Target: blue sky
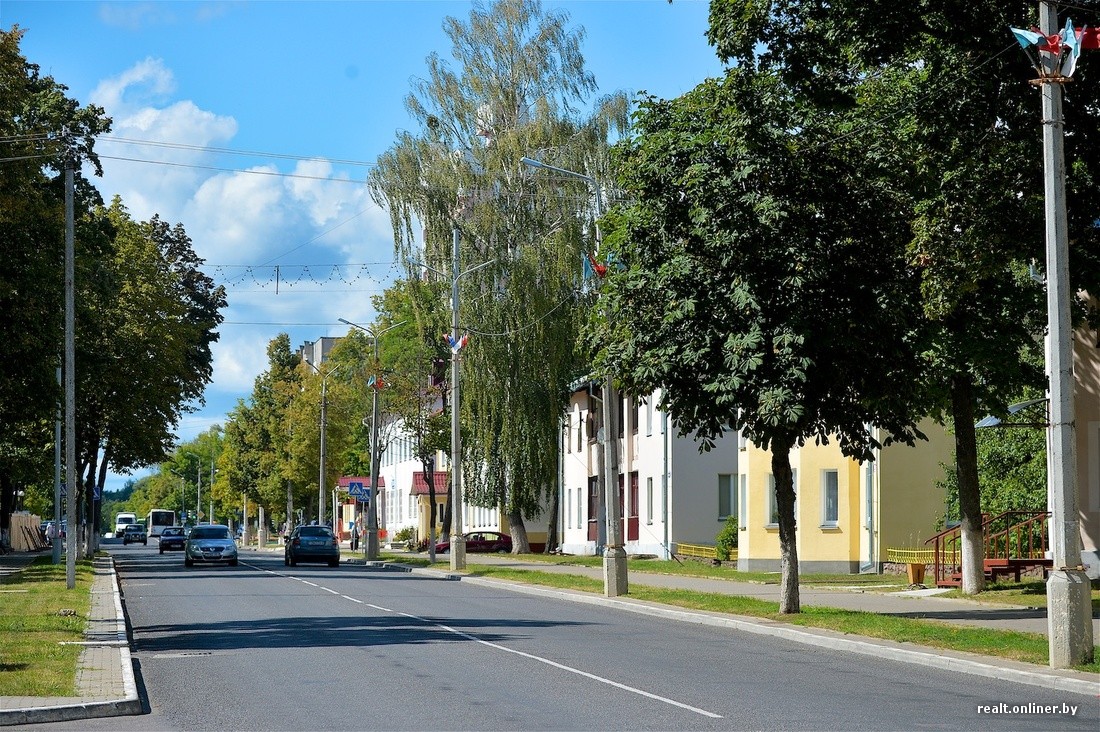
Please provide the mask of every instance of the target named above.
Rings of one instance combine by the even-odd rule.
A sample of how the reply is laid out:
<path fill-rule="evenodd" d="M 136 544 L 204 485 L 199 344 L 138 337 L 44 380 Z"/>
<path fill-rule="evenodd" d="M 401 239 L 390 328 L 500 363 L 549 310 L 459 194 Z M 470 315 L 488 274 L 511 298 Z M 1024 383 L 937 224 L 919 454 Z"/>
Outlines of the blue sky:
<path fill-rule="evenodd" d="M 369 297 L 381 291 L 395 274 L 389 216 L 372 202 L 363 183 L 372 162 L 392 145 L 396 131 L 412 126 L 403 104 L 413 78 L 425 74 L 427 56 L 434 52 L 449 59 L 450 45 L 441 28 L 445 16 L 468 18 L 470 2 L 430 0 L 366 0 L 343 2 L 87 2 L 2 0 L 0 27 L 18 25 L 26 31 L 21 48 L 28 60 L 69 88 L 69 95 L 84 104 L 99 104 L 115 120 L 111 134 L 97 145 L 106 174 L 94 182 L 107 201 L 118 193 L 135 218 L 182 222 L 212 278 L 227 288 L 229 304 L 214 352 L 214 376 L 202 408 L 184 418 L 176 434 L 186 441 L 225 417 L 266 366 L 265 346 L 278 332 L 289 332 L 292 345 L 347 333 L 339 318 L 367 324 L 374 319 Z M 645 91 L 664 98 L 676 97 L 723 69 L 706 41 L 708 3 L 703 0 L 544 0 L 544 7 L 565 10 L 586 35 L 582 50 L 602 93 Z M 121 489 L 127 477 L 110 475 L 107 490 Z M 272 279 L 279 265 L 278 292 Z"/>

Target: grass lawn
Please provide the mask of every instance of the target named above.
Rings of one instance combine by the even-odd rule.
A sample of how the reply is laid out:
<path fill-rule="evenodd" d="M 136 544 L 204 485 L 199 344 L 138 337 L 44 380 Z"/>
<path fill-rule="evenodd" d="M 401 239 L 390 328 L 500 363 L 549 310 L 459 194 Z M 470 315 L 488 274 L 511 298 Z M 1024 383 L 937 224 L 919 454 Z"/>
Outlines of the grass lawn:
<path fill-rule="evenodd" d="M 1040 608 L 1047 607 L 1046 582 L 1038 578 L 1019 581 L 1007 580 L 988 584 L 983 592 L 976 595 L 966 595 L 956 588 L 941 596 L 962 598 L 982 602 Z M 1092 609 L 1094 613 L 1100 612 L 1100 589 L 1091 589 L 1091 596 Z"/>
<path fill-rule="evenodd" d="M 90 588 L 93 575 L 92 562 L 85 560 L 76 563 L 76 586 L 73 590 L 66 589 L 66 567 L 64 563 L 53 565 L 51 557 L 39 557 L 32 565 L 5 578 L 0 584 L 0 696 L 73 696 L 75 692 L 76 667 L 82 647 L 77 645 L 58 645 L 64 641 L 82 641 L 90 606 Z M 61 609 L 72 609 L 76 615 L 59 615 Z"/>
<path fill-rule="evenodd" d="M 633 582 L 628 593 L 629 598 L 691 609 L 762 618 L 799 626 L 821 628 L 868 637 L 1005 658 L 1046 666 L 1049 662 L 1047 638 L 1042 634 L 957 626 L 929 620 L 885 616 L 880 614 L 819 607 L 804 607 L 801 614 L 785 615 L 778 613 L 778 603 L 741 596 L 649 587 Z M 585 576 L 470 563 L 465 571 L 468 575 L 597 593 L 603 593 L 603 581 Z M 684 570 L 685 574 L 741 580 L 746 573 L 700 564 L 705 573 L 697 574 Z M 601 566 L 602 558 L 547 557 L 554 564 Z M 826 576 L 829 582 L 819 583 L 819 576 L 813 575 L 803 584 L 839 584 L 841 577 L 847 586 L 856 586 L 853 575 Z M 395 555 L 385 559 L 417 566 L 430 566 L 426 558 Z M 652 571 L 654 560 L 631 560 L 629 570 Z M 1089 664 L 1077 669 L 1100 674 L 1100 659 Z M 891 576 L 871 575 L 880 585 Z M 903 586 L 906 581 L 903 576 L 897 582 Z M 720 575 L 708 570 L 723 571 Z M 768 575 L 770 582 L 778 579 Z"/>

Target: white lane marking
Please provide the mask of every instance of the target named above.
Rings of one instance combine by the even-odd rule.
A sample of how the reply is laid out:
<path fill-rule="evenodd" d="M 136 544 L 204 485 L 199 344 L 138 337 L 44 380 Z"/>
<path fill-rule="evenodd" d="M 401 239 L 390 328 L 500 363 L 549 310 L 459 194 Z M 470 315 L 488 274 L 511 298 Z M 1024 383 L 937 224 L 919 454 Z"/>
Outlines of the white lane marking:
<path fill-rule="evenodd" d="M 314 587 L 318 587 L 319 586 L 314 583 L 310 582 L 306 580 L 302 579 L 300 581 L 307 585 Z"/>
<path fill-rule="evenodd" d="M 709 718 L 720 719 L 724 716 L 609 679 L 542 657 L 481 639 L 475 636 L 413 614 L 393 610 L 339 594 L 330 589 L 295 577 L 290 577 L 304 583 L 382 612 L 393 613 L 428 624 L 488 647 L 516 655 L 626 691 L 690 711 Z"/>
<path fill-rule="evenodd" d="M 722 719 L 722 715 L 711 712 L 665 697 L 634 687 L 629 686 L 549 659 L 481 639 L 475 636 L 445 625 L 408 613 L 397 611 L 398 615 L 429 624 L 488 647 L 510 653 L 603 683 L 625 691 L 678 707 L 701 715 L 716 719 Z"/>

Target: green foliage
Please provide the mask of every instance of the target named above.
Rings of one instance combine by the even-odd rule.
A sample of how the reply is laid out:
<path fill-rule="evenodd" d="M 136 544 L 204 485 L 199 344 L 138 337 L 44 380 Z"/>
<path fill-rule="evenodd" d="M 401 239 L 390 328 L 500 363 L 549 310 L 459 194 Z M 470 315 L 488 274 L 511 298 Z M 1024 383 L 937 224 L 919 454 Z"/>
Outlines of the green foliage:
<path fill-rule="evenodd" d="M 522 168 L 520 158 L 542 154 L 549 163 L 607 180 L 606 140 L 626 128 L 626 99 L 620 95 L 597 101 L 592 116 L 582 117 L 576 110 L 589 105 L 596 86 L 580 51 L 583 32 L 569 28 L 565 12 L 544 10 L 537 0 L 500 0 L 475 6 L 467 21 L 448 17 L 444 27 L 452 43 L 452 63 L 434 54 L 428 59 L 428 73 L 414 84 L 405 104 L 421 127 L 418 133 L 402 132 L 393 147 L 380 157 L 369 181 L 374 198 L 391 212 L 397 248 L 413 279 L 425 265 L 442 274 L 448 290 L 453 274 L 453 230 L 460 229 L 460 271 L 488 262 L 492 264 L 460 279 L 462 326 L 470 332 L 469 344 L 462 352 L 461 407 L 468 472 L 463 484 L 474 504 L 504 507 L 515 523 L 537 512 L 556 484 L 558 419 L 568 400 L 568 384 L 584 370 L 576 351 L 579 300 L 575 291 L 583 251 L 592 251 L 591 192 L 584 182 Z"/>
<path fill-rule="evenodd" d="M 1047 476 L 1045 431 L 1037 428 L 1015 428 L 1008 427 L 977 430 L 978 469 L 982 511 L 992 515 L 1012 510 L 1045 510 L 1047 505 Z M 950 522 L 960 520 L 957 474 L 954 466 L 945 466 L 945 478 L 938 486 L 946 490 L 947 502 L 945 519 Z"/>
<path fill-rule="evenodd" d="M 729 561 L 732 553 L 738 546 L 739 529 L 737 516 L 728 516 L 722 529 L 716 537 L 716 548 L 717 558 L 722 561 Z"/>

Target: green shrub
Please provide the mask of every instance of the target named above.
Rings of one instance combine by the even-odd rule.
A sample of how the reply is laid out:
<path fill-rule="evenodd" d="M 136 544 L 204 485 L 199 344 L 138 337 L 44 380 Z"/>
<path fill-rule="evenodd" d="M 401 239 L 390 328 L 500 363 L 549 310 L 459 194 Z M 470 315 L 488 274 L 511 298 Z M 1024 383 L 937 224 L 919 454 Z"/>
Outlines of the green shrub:
<path fill-rule="evenodd" d="M 416 532 L 415 527 L 407 526 L 395 533 L 394 540 L 398 542 L 407 542 L 415 539 Z"/>
<path fill-rule="evenodd" d="M 718 534 L 716 538 L 716 550 L 717 558 L 722 561 L 730 561 L 731 551 L 736 549 L 738 545 L 738 522 L 736 516 L 729 516 L 726 520 L 724 527 Z"/>

